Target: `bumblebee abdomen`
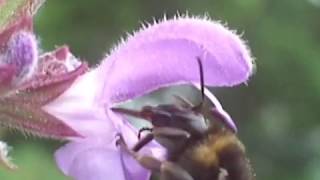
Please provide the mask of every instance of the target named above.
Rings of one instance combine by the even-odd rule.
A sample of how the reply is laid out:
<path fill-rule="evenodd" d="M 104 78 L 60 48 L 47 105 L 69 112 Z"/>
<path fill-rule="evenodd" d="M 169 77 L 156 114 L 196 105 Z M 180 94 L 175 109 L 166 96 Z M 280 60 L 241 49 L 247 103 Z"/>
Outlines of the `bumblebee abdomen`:
<path fill-rule="evenodd" d="M 197 144 L 193 146 L 190 156 L 191 155 L 194 166 L 193 168 L 189 168 L 194 176 L 195 179 L 204 180 L 253 180 L 253 176 L 250 164 L 248 160 L 245 155 L 245 150 L 244 146 L 240 141 L 232 132 L 222 131 L 218 133 L 209 134 L 204 140 Z M 198 172 L 192 172 L 192 169 L 202 169 Z"/>
<path fill-rule="evenodd" d="M 225 145 L 221 150 L 219 153 L 219 163 L 220 167 L 221 167 L 227 171 L 227 179 L 230 180 L 252 180 L 255 178 L 254 177 L 250 163 L 246 156 L 245 152 L 244 147 L 241 142 L 237 139 L 235 141 Z"/>

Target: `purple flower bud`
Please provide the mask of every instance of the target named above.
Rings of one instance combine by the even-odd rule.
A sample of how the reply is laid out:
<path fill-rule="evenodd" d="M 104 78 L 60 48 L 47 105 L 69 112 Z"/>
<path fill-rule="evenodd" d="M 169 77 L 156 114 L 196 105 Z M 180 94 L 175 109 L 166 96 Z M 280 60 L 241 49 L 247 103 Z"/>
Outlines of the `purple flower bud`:
<path fill-rule="evenodd" d="M 73 55 L 69 50 L 68 46 L 62 46 L 51 52 L 46 52 L 48 53 L 42 54 L 39 58 L 39 63 L 36 75 L 56 75 L 72 71 L 79 67 L 82 63 L 75 57 Z"/>
<path fill-rule="evenodd" d="M 62 139 L 69 137 L 81 137 L 81 135 L 59 119 L 43 110 L 42 107 L 55 99 L 70 87 L 77 77 L 87 71 L 87 67 L 86 63 L 76 62 L 80 65 L 71 68 L 67 67 L 66 63 L 72 62 L 78 60 L 65 48 L 61 48 L 51 53 L 45 53 L 53 56 L 46 61 L 45 66 L 42 67 L 43 63 L 38 63 L 38 54 L 35 37 L 31 33 L 19 31 L 12 35 L 3 47 L 0 56 L 0 124 L 6 127 L 14 128 L 27 133 L 43 137 L 48 137 Z M 47 73 L 52 71 L 51 66 L 58 64 L 55 62 L 60 62 L 61 66 L 64 71 L 58 70 L 53 73 Z M 52 68 L 56 70 L 56 65 Z M 37 72 L 40 70 L 45 73 Z"/>
<path fill-rule="evenodd" d="M 35 70 L 37 63 L 38 59 L 38 55 L 37 44 L 36 39 L 33 34 L 23 31 L 19 31 L 12 35 L 12 36 L 8 42 L 6 49 L 7 49 L 4 55 L 3 60 L 5 64 L 12 65 L 16 70 L 16 76 L 13 81 L 13 84 L 18 84 L 27 79 L 31 77 L 31 76 Z"/>

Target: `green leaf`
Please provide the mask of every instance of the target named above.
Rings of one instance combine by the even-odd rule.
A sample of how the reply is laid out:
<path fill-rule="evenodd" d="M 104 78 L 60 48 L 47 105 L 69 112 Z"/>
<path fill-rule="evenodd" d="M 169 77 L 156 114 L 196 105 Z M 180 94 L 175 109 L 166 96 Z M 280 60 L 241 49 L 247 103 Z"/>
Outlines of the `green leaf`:
<path fill-rule="evenodd" d="M 3 0 L 5 1 L 0 1 L 0 32 L 7 28 L 10 24 L 14 23 L 20 19 L 26 16 L 31 16 L 35 14 L 39 8 L 45 1 L 46 0 Z"/>
<path fill-rule="evenodd" d="M 20 8 L 26 0 L 5 0 L 0 6 L 0 30 L 2 30 L 6 27 L 16 14 L 19 10 Z"/>
<path fill-rule="evenodd" d="M 66 137 L 79 137 L 82 136 L 62 121 L 54 116 L 46 112 L 40 107 L 34 107 L 31 105 L 21 104 L 14 102 L 9 99 L 0 99 L 0 124 L 6 127 L 13 128 L 19 130 L 24 133 L 34 135 L 41 137 L 60 139 L 64 139 Z"/>
<path fill-rule="evenodd" d="M 82 136 L 79 134 L 61 120 L 43 110 L 42 106 L 48 103 L 60 95 L 70 87 L 76 78 L 86 72 L 88 68 L 86 63 L 82 63 L 77 68 L 72 71 L 56 75 L 43 75 L 35 77 L 33 79 L 10 91 L 3 96 L 0 96 L 0 125 L 7 127 L 16 129 L 28 134 L 36 135 L 40 137 L 46 137 L 59 139 L 63 139 L 66 137 L 78 137 Z"/>

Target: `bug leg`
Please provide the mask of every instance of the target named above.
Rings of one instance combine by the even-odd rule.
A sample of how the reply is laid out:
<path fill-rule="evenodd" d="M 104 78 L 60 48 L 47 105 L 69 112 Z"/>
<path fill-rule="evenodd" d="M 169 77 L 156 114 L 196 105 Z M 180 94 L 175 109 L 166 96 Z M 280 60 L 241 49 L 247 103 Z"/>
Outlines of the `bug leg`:
<path fill-rule="evenodd" d="M 186 131 L 181 129 L 168 127 L 156 127 L 158 128 L 153 128 L 151 132 L 145 136 L 140 139 L 137 143 L 132 149 L 132 150 L 136 152 L 138 151 L 147 144 L 155 138 L 166 138 L 164 139 L 178 138 L 179 140 L 179 141 L 188 139 L 190 136 L 190 134 Z"/>
<path fill-rule="evenodd" d="M 154 136 L 152 132 L 148 134 L 140 139 L 139 140 L 132 149 L 132 150 L 136 152 L 138 151 L 143 147 L 154 139 Z"/>
<path fill-rule="evenodd" d="M 176 164 L 172 162 L 168 161 L 162 161 L 154 157 L 146 155 L 139 154 L 139 153 L 130 149 L 129 149 L 122 136 L 120 134 L 117 143 L 125 152 L 129 154 L 134 158 L 144 167 L 154 172 L 159 172 L 160 174 L 160 180 L 173 180 L 171 179 L 178 180 L 194 180 L 188 172 Z"/>
<path fill-rule="evenodd" d="M 140 129 L 139 130 L 138 135 L 138 139 L 141 139 L 141 136 L 142 132 L 147 131 L 152 132 L 153 129 L 148 127 L 144 127 Z"/>
<path fill-rule="evenodd" d="M 187 139 L 191 136 L 190 133 L 182 129 L 169 127 L 157 127 L 159 128 L 154 128 L 152 134 L 156 137 L 160 137 L 175 138 L 180 138 Z"/>
<path fill-rule="evenodd" d="M 119 138 L 116 143 L 117 145 L 121 147 L 121 149 L 130 155 L 135 159 L 144 167 L 150 170 L 160 172 L 160 168 L 162 163 L 161 161 L 151 156 L 146 155 L 142 155 L 135 151 L 129 148 L 123 138 L 121 134 L 118 135 Z"/>
<path fill-rule="evenodd" d="M 164 161 L 161 165 L 160 176 L 160 180 L 194 180 L 194 178 L 184 169 L 177 164 L 169 161 Z"/>

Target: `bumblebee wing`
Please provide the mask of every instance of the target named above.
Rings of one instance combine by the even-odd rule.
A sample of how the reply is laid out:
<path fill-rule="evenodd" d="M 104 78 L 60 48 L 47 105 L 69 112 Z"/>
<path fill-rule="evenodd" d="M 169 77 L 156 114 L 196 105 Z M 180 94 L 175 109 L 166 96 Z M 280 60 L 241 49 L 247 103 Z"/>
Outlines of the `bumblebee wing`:
<path fill-rule="evenodd" d="M 190 109 L 194 106 L 190 101 L 185 98 L 182 98 L 184 97 L 178 95 L 174 95 L 175 100 L 178 106 L 185 109 Z"/>

